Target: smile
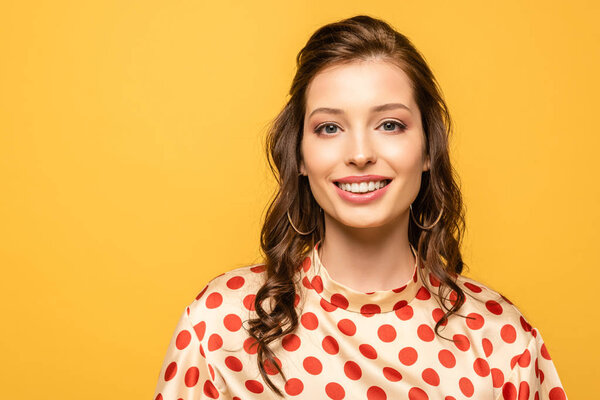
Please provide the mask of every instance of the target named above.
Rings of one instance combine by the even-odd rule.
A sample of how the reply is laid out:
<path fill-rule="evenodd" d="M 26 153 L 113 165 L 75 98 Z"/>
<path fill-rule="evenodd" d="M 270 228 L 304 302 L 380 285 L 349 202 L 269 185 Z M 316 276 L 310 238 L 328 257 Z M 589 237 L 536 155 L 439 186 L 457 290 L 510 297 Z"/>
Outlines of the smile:
<path fill-rule="evenodd" d="M 362 204 L 371 202 L 383 196 L 387 191 L 391 182 L 390 178 L 385 180 L 377 181 L 372 181 L 357 183 L 345 183 L 333 182 L 336 191 L 341 198 L 346 201 L 357 204 Z"/>
<path fill-rule="evenodd" d="M 391 182 L 391 180 L 382 180 L 380 181 L 373 181 L 357 183 L 346 183 L 334 182 L 339 188 L 345 191 L 355 193 L 368 193 L 379 189 L 385 186 Z"/>

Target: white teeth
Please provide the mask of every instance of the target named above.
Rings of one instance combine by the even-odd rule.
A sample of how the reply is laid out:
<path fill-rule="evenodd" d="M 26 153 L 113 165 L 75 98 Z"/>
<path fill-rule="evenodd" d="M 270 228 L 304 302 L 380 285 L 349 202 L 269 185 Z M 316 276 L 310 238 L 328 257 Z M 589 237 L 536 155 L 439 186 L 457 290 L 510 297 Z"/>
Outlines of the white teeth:
<path fill-rule="evenodd" d="M 356 193 L 365 193 L 373 191 L 381 188 L 387 185 L 385 181 L 368 181 L 370 182 L 352 183 L 353 184 L 346 183 L 340 183 L 336 182 L 336 185 L 345 191 Z"/>

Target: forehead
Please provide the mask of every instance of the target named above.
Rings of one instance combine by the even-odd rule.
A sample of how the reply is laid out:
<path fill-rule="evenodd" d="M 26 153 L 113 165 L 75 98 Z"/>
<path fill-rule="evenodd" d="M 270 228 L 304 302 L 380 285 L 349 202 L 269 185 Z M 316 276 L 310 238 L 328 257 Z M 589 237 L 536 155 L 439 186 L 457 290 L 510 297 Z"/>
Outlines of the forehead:
<path fill-rule="evenodd" d="M 316 74 L 307 88 L 306 97 L 306 113 L 317 107 L 339 107 L 343 108 L 366 107 L 376 104 L 382 104 L 388 102 L 402 102 L 412 109 L 416 107 L 414 102 L 411 82 L 408 76 L 401 68 L 390 62 L 379 60 L 371 60 L 367 61 L 357 61 L 347 64 L 336 65 L 328 67 Z"/>

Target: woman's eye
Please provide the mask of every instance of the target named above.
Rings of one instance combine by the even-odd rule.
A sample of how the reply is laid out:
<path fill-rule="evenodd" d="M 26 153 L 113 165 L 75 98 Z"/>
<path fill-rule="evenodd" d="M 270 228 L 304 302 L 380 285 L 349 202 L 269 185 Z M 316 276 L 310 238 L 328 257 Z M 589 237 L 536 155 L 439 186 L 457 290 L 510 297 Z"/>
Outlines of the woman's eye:
<path fill-rule="evenodd" d="M 380 125 L 385 128 L 384 129 L 384 130 L 389 131 L 394 131 L 394 127 L 397 126 L 399 127 L 399 131 L 403 132 L 404 131 L 405 131 L 407 127 L 402 123 L 395 121 L 393 121 L 389 120 L 391 121 L 386 121 Z M 390 129 L 385 129 L 387 128 L 392 128 Z"/>
<path fill-rule="evenodd" d="M 337 126 L 333 124 L 325 124 L 321 125 L 315 129 L 315 133 L 322 134 L 323 132 L 324 127 L 327 134 L 332 134 L 336 133 Z"/>

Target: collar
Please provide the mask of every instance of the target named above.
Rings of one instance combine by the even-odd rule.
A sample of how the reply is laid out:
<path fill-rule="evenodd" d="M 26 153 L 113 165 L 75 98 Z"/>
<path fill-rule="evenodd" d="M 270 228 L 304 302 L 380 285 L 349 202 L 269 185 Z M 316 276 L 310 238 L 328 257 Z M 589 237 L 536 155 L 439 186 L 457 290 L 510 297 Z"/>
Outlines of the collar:
<path fill-rule="evenodd" d="M 324 265 L 322 264 L 318 254 L 320 240 L 311 249 L 303 261 L 301 269 L 303 275 L 302 283 L 308 290 L 313 290 L 322 298 L 321 305 L 326 311 L 332 311 L 339 308 L 354 312 L 360 313 L 365 316 L 370 317 L 376 314 L 399 310 L 407 305 L 421 291 L 426 290 L 417 269 L 425 267 L 419 265 L 419 260 L 415 250 L 412 245 L 410 246 L 416 260 L 411 277 L 404 285 L 393 289 L 370 292 L 359 292 L 332 279 Z"/>

